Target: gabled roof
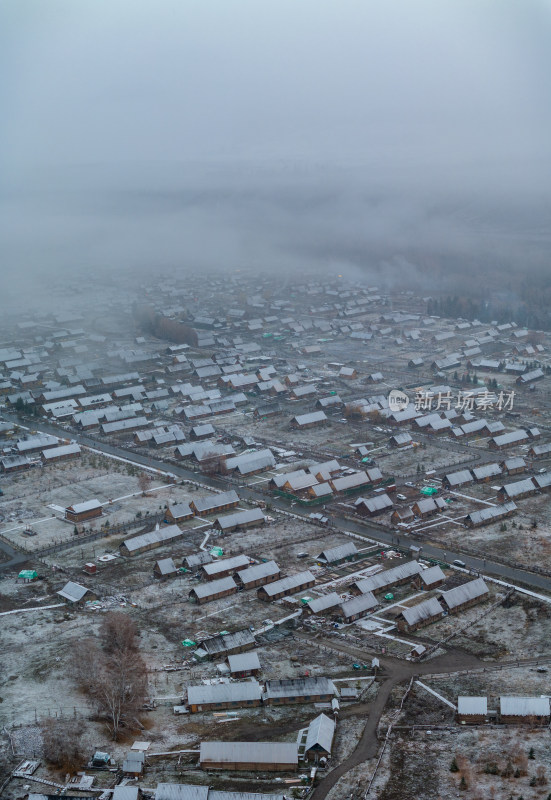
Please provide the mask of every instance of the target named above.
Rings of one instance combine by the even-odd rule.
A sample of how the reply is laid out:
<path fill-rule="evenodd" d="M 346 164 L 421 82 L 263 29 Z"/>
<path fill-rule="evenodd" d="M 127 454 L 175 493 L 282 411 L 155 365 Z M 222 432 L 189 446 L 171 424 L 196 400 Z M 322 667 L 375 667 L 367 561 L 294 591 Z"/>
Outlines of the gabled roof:
<path fill-rule="evenodd" d="M 264 697 L 267 699 L 274 698 L 288 698 L 321 695 L 336 695 L 336 689 L 333 681 L 325 677 L 303 677 L 305 678 L 274 680 L 266 681 Z"/>
<path fill-rule="evenodd" d="M 452 609 L 460 606 L 469 601 L 488 594 L 488 589 L 483 579 L 478 578 L 442 593 L 439 598 L 443 601 L 448 608 Z"/>
<path fill-rule="evenodd" d="M 96 499 L 93 499 L 85 502 L 75 504 L 71 506 L 67 507 L 66 511 L 72 512 L 76 514 L 85 513 L 89 511 L 97 509 L 102 508 L 102 504 Z"/>
<path fill-rule="evenodd" d="M 257 651 L 250 651 L 250 652 L 234 654 L 228 656 L 228 664 L 231 672 L 243 672 L 255 670 L 260 670 L 261 667 Z"/>
<path fill-rule="evenodd" d="M 285 591 L 299 590 L 299 587 L 307 583 L 315 583 L 315 578 L 310 571 L 304 571 L 265 585 L 259 588 L 269 596 L 273 596 Z"/>
<path fill-rule="evenodd" d="M 72 602 L 78 602 L 91 590 L 75 582 L 69 581 L 62 589 L 57 592 L 57 594 Z"/>
<path fill-rule="evenodd" d="M 479 696 L 459 696 L 457 699 L 457 710 L 459 715 L 476 715 L 487 716 L 487 698 Z"/>
<path fill-rule="evenodd" d="M 413 560 L 384 571 L 370 577 L 356 582 L 355 585 L 361 593 L 372 592 L 390 586 L 399 581 L 413 576 L 420 573 L 423 570 L 417 561 Z"/>
<path fill-rule="evenodd" d="M 200 763 L 235 764 L 287 764 L 291 767 L 295 767 L 298 763 L 298 750 L 296 742 L 250 742 L 202 741 L 200 747 Z"/>
<path fill-rule="evenodd" d="M 208 563 L 203 566 L 203 572 L 209 576 L 215 575 L 225 571 L 237 570 L 240 567 L 245 567 L 250 564 L 248 556 L 241 554 L 229 558 L 215 561 Z"/>
<path fill-rule="evenodd" d="M 503 716 L 516 716 L 527 717 L 531 716 L 540 717 L 545 717 L 550 715 L 550 701 L 548 697 L 530 697 L 508 696 L 500 696 L 500 714 Z"/>
<path fill-rule="evenodd" d="M 401 615 L 409 626 L 415 625 L 425 620 L 438 615 L 443 615 L 444 610 L 436 598 L 432 597 L 414 606 L 403 608 Z"/>
<path fill-rule="evenodd" d="M 341 610 L 344 617 L 347 618 L 374 608 L 378 605 L 378 602 L 373 594 L 368 591 L 346 602 L 341 604 Z"/>
<path fill-rule="evenodd" d="M 210 597 L 219 593 L 233 589 L 238 589 L 233 577 L 229 576 L 218 580 L 210 581 L 205 583 L 201 583 L 193 587 L 191 591 L 200 599 Z"/>
<path fill-rule="evenodd" d="M 272 560 L 267 562 L 253 565 L 238 572 L 238 580 L 243 583 L 250 583 L 270 576 L 279 574 L 280 568 L 274 560 Z"/>
<path fill-rule="evenodd" d="M 224 506 L 239 502 L 239 497 L 234 489 L 225 492 L 203 496 L 193 497 L 193 503 L 198 512 L 204 512 Z"/>
<path fill-rule="evenodd" d="M 159 783 L 156 788 L 155 795 L 155 800 L 208 800 L 209 790 L 209 786 L 204 786 L 185 784 Z"/>
<path fill-rule="evenodd" d="M 233 513 L 218 517 L 217 516 L 216 522 L 222 530 L 233 528 L 242 525 L 249 524 L 253 522 L 264 523 L 266 518 L 260 508 L 254 508 Z"/>
<path fill-rule="evenodd" d="M 260 684 L 255 680 L 243 681 L 245 682 L 221 684 L 188 686 L 188 705 L 217 704 L 221 703 L 234 702 L 260 701 L 262 694 L 262 690 Z"/>
<path fill-rule="evenodd" d="M 435 565 L 431 567 L 424 570 L 420 574 L 420 578 L 423 583 L 430 585 L 436 582 L 445 580 L 445 575 L 439 565 Z"/>
<path fill-rule="evenodd" d="M 326 549 L 319 554 L 318 559 L 324 561 L 329 564 L 338 561 L 347 557 L 356 555 L 358 551 L 354 543 L 352 542 L 347 542 L 332 548 Z"/>
<path fill-rule="evenodd" d="M 308 602 L 308 607 L 313 614 L 319 614 L 330 609 L 339 606 L 342 602 L 342 598 L 335 592 L 314 598 Z"/>
<path fill-rule="evenodd" d="M 335 730 L 335 721 L 322 713 L 311 721 L 308 727 L 306 742 L 305 747 L 305 753 L 312 750 L 321 751 L 330 754 Z"/>

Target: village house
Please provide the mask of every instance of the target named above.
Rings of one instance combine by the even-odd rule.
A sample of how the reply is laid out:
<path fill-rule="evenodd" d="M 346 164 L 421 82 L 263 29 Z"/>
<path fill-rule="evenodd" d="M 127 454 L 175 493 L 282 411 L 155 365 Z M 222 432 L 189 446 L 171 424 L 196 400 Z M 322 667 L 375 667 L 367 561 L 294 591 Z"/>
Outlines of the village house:
<path fill-rule="evenodd" d="M 65 510 L 65 519 L 66 519 L 74 523 L 78 523 L 90 519 L 100 517 L 103 511 L 103 506 L 97 499 L 93 499 L 67 507 Z"/>
<path fill-rule="evenodd" d="M 354 504 L 356 512 L 361 515 L 370 517 L 378 515 L 387 511 L 394 506 L 391 498 L 385 493 L 383 493 L 369 498 L 358 498 Z"/>
<path fill-rule="evenodd" d="M 487 720 L 488 715 L 487 698 L 480 696 L 459 696 L 457 699 L 457 712 L 456 719 L 461 724 L 484 724 Z"/>
<path fill-rule="evenodd" d="M 535 494 L 537 490 L 532 478 L 525 478 L 525 479 L 512 483 L 501 486 L 497 493 L 497 498 L 500 503 L 505 503 L 511 501 L 517 501 Z"/>
<path fill-rule="evenodd" d="M 298 767 L 298 750 L 296 742 L 268 742 L 202 741 L 200 747 L 199 763 L 202 769 L 207 770 L 243 771 L 280 772 L 296 771 Z"/>
<path fill-rule="evenodd" d="M 371 481 L 365 471 L 357 471 L 352 474 L 337 478 L 332 478 L 329 482 L 332 488 L 335 493 L 350 493 L 361 490 L 371 485 Z"/>
<path fill-rule="evenodd" d="M 523 457 L 514 457 L 509 459 L 504 460 L 501 464 L 503 471 L 507 473 L 507 475 L 511 475 L 523 473 L 526 469 L 526 463 Z"/>
<path fill-rule="evenodd" d="M 245 589 L 257 588 L 257 587 L 279 580 L 281 576 L 280 568 L 274 560 L 250 566 L 247 568 L 238 571 L 236 577 L 237 583 Z"/>
<path fill-rule="evenodd" d="M 449 473 L 445 475 L 442 482 L 444 487 L 448 489 L 454 489 L 473 482 L 473 476 L 467 468 L 453 473 Z"/>
<path fill-rule="evenodd" d="M 168 556 L 168 558 L 158 560 L 155 564 L 153 569 L 154 577 L 164 580 L 169 577 L 173 577 L 178 574 L 178 570 L 172 558 Z"/>
<path fill-rule="evenodd" d="M 479 578 L 443 592 L 438 597 L 438 599 L 448 613 L 453 614 L 458 613 L 470 607 L 487 599 L 489 595 L 489 591 L 483 579 Z"/>
<path fill-rule="evenodd" d="M 196 656 L 200 649 L 199 659 L 204 658 L 213 660 L 218 659 L 225 659 L 227 656 L 252 650 L 256 647 L 256 642 L 254 636 L 247 628 L 236 632 L 207 638 L 200 641 L 199 648 L 194 655 Z"/>
<path fill-rule="evenodd" d="M 418 561 L 412 560 L 376 574 L 370 577 L 354 582 L 351 588 L 354 593 L 361 594 L 369 592 L 375 593 L 385 591 L 394 586 L 399 586 L 409 582 L 423 570 Z"/>
<path fill-rule="evenodd" d="M 358 550 L 353 542 L 348 542 L 332 548 L 326 549 L 317 556 L 317 561 L 329 565 L 336 565 L 348 561 L 355 560 L 358 555 Z"/>
<path fill-rule="evenodd" d="M 324 411 L 321 410 L 293 417 L 290 423 L 290 427 L 293 428 L 303 429 L 328 424 L 328 419 Z"/>
<path fill-rule="evenodd" d="M 550 722 L 550 701 L 549 697 L 543 696 L 530 697 L 514 696 L 501 696 L 499 699 L 499 719 L 502 724 L 524 724 L 532 726 L 548 726 Z"/>
<path fill-rule="evenodd" d="M 472 472 L 476 482 L 487 482 L 502 474 L 502 468 L 496 463 L 489 463 L 491 464 L 486 464 L 473 468 Z"/>
<path fill-rule="evenodd" d="M 416 605 L 402 609 L 396 620 L 397 626 L 399 631 L 405 633 L 410 633 L 439 619 L 444 615 L 444 610 L 436 598 L 432 597 Z"/>
<path fill-rule="evenodd" d="M 412 507 L 414 514 L 422 519 L 426 518 L 439 511 L 446 509 L 446 502 L 441 498 L 427 497 L 415 502 Z"/>
<path fill-rule="evenodd" d="M 363 617 L 375 609 L 379 604 L 374 595 L 369 591 L 340 604 L 340 612 L 343 622 L 348 624 Z"/>
<path fill-rule="evenodd" d="M 205 516 L 223 511 L 237 506 L 239 502 L 239 498 L 234 489 L 229 491 L 203 496 L 193 498 L 190 502 L 190 507 L 197 516 Z"/>
<path fill-rule="evenodd" d="M 335 591 L 309 600 L 305 607 L 306 610 L 312 615 L 325 615 L 336 616 L 336 614 L 340 612 L 340 607 L 342 604 L 342 598 Z"/>
<path fill-rule="evenodd" d="M 196 572 L 203 564 L 210 563 L 214 560 L 212 555 L 206 551 L 200 551 L 183 558 L 183 566 L 189 570 L 189 571 Z"/>
<path fill-rule="evenodd" d="M 315 578 L 310 571 L 305 571 L 287 577 L 266 585 L 261 586 L 257 591 L 257 597 L 262 600 L 267 601 L 274 601 L 310 588 L 315 584 Z"/>
<path fill-rule="evenodd" d="M 207 685 L 203 684 L 187 687 L 187 704 L 190 712 L 195 713 L 243 707 L 255 707 L 260 706 L 262 697 L 262 689 L 256 679 L 242 682 Z M 234 656 L 238 658 L 250 655 L 245 653 L 244 656 Z"/>
<path fill-rule="evenodd" d="M 393 511 L 390 518 L 393 525 L 405 524 L 409 523 L 413 521 L 415 517 L 413 512 L 411 508 L 407 507 L 401 507 L 403 508 L 398 508 Z"/>
<path fill-rule="evenodd" d="M 186 531 L 182 531 L 177 525 L 171 525 L 166 527 L 155 530 L 127 539 L 120 544 L 119 548 L 122 555 L 129 556 L 138 555 L 161 546 L 168 542 L 172 542 L 186 535 Z"/>
<path fill-rule="evenodd" d="M 165 522 L 172 524 L 179 524 L 194 517 L 193 511 L 188 503 L 183 502 L 181 503 L 177 503 L 167 508 L 165 512 Z"/>
<path fill-rule="evenodd" d="M 524 430 L 516 430 L 491 438 L 488 442 L 488 446 L 490 449 L 499 450 L 515 445 L 519 445 L 529 441 L 528 433 Z"/>
<path fill-rule="evenodd" d="M 250 559 L 246 556 L 242 554 L 225 559 L 216 561 L 202 565 L 200 571 L 202 578 L 208 581 L 217 579 L 232 575 L 242 569 L 250 565 Z"/>
<path fill-rule="evenodd" d="M 237 593 L 237 586 L 232 576 L 219 579 L 211 581 L 195 586 L 189 593 L 190 600 L 198 604 L 202 604 Z"/>
<path fill-rule="evenodd" d="M 336 725 L 335 720 L 322 713 L 311 721 L 308 727 L 304 751 L 305 760 L 315 763 L 319 763 L 322 758 L 328 759 L 331 755 L 332 746 Z"/>
<path fill-rule="evenodd" d="M 473 511 L 466 515 L 464 522 L 467 527 L 477 527 L 494 522 L 512 515 L 517 511 L 517 507 L 515 503 L 511 501 L 500 505 L 483 508 L 477 511 Z"/>
<path fill-rule="evenodd" d="M 237 512 L 227 515 L 217 517 L 213 524 L 214 528 L 219 529 L 222 533 L 227 533 L 237 529 L 243 529 L 264 524 L 267 520 L 260 508 L 254 508 Z"/>
<path fill-rule="evenodd" d="M 423 570 L 415 577 L 414 584 L 419 588 L 428 591 L 436 588 L 442 585 L 446 581 L 446 576 L 438 564 Z"/>
<path fill-rule="evenodd" d="M 42 463 L 47 464 L 57 461 L 67 460 L 68 459 L 78 457 L 81 455 L 81 447 L 76 443 L 69 444 L 51 448 L 42 451 L 41 455 Z"/>
<path fill-rule="evenodd" d="M 285 705 L 299 703 L 306 703 L 329 702 L 336 696 L 337 692 L 333 681 L 324 677 L 306 677 L 293 679 L 273 680 L 266 681 L 263 697 L 264 705 Z"/>
<path fill-rule="evenodd" d="M 243 678 L 252 676 L 256 676 L 261 672 L 261 667 L 257 651 L 249 651 L 251 652 L 230 655 L 226 658 L 231 677 L 236 678 Z"/>

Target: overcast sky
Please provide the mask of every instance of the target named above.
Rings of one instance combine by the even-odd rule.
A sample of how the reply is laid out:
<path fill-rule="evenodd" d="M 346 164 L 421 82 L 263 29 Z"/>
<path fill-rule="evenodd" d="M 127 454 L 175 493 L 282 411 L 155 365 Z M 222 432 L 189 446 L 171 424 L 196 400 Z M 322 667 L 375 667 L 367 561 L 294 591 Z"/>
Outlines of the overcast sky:
<path fill-rule="evenodd" d="M 185 210 L 156 206 L 147 221 L 156 247 L 165 240 L 168 260 L 172 249 L 181 256 L 181 230 L 187 230 L 194 248 L 225 205 L 222 240 L 234 259 L 262 253 L 262 241 L 235 235 L 236 226 L 248 230 L 252 214 L 257 229 L 266 229 L 265 244 L 273 245 L 296 216 L 292 203 L 314 198 L 326 215 L 310 210 L 306 228 L 310 238 L 332 218 L 338 235 L 366 221 L 353 213 L 359 193 L 375 191 L 396 200 L 398 207 L 379 220 L 387 235 L 404 235 L 404 202 L 411 236 L 416 237 L 415 198 L 438 204 L 443 196 L 469 203 L 487 199 L 534 204 L 549 197 L 551 153 L 551 6 L 549 0 L 108 0 L 4 0 L 0 5 L 0 172 L 4 222 L 0 230 L 7 254 L 23 267 L 40 259 L 49 267 L 67 260 L 79 245 L 96 249 L 96 258 L 107 259 L 110 252 L 129 263 L 142 248 L 132 242 L 132 217 L 138 215 L 142 232 L 154 192 L 194 189 Z M 235 197 L 254 197 L 264 192 L 265 215 L 245 200 L 242 220 L 230 214 Z M 125 205 L 125 223 L 112 224 L 112 211 Z M 138 206 L 119 193 L 140 190 Z M 103 247 L 94 240 L 99 230 L 103 231 Z M 278 210 L 269 233 L 274 201 Z"/>

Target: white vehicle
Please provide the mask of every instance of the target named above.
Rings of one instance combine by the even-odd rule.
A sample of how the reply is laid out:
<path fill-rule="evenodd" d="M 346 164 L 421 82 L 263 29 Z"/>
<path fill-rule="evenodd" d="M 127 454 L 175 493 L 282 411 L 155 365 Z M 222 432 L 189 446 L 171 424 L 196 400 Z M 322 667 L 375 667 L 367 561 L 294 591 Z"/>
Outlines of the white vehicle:
<path fill-rule="evenodd" d="M 396 496 L 398 500 L 404 501 L 408 499 L 407 498 L 404 494 L 397 494 Z"/>

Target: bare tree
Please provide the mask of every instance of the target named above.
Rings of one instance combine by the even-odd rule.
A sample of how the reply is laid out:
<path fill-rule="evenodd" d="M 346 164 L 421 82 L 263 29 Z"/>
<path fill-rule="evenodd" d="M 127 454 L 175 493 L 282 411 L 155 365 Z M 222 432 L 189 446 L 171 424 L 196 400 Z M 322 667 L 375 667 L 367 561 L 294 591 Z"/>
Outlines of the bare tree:
<path fill-rule="evenodd" d="M 84 757 L 80 743 L 82 728 L 78 721 L 73 719 L 48 718 L 41 723 L 41 727 L 43 742 L 43 753 L 46 761 L 66 772 L 73 773 L 82 767 Z"/>
<path fill-rule="evenodd" d="M 147 677 L 146 668 L 137 646 L 135 625 L 127 615 L 121 612 L 113 612 L 106 615 L 100 629 L 100 638 L 84 640 L 75 655 L 73 675 L 92 706 L 106 720 L 113 739 L 117 739 L 123 726 L 131 729 L 138 727 L 137 718 L 147 694 Z"/>
<path fill-rule="evenodd" d="M 138 484 L 141 490 L 144 496 L 146 492 L 150 487 L 150 480 L 148 474 L 145 472 L 140 472 L 138 479 Z"/>
<path fill-rule="evenodd" d="M 100 636 L 104 650 L 109 653 L 113 653 L 119 651 L 130 651 L 137 652 L 138 648 L 137 637 L 137 628 L 131 617 L 127 613 L 115 611 L 116 612 L 108 612 L 103 619 L 100 628 Z"/>

